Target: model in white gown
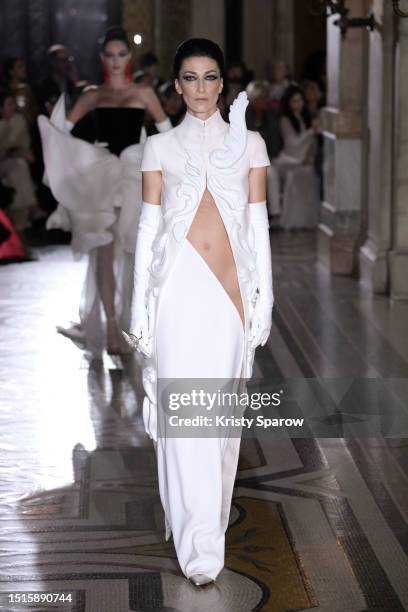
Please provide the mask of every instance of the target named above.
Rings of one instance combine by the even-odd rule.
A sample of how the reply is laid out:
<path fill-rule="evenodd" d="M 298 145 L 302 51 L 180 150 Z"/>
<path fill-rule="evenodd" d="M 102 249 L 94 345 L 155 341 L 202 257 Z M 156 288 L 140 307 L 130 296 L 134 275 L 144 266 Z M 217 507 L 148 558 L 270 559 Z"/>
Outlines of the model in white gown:
<path fill-rule="evenodd" d="M 209 118 L 202 120 L 188 112 L 181 124 L 169 132 L 147 138 L 141 168 L 143 173 L 160 172 L 162 177 L 161 206 L 144 202 L 146 215 L 157 218 L 157 233 L 152 245 L 152 256 L 146 299 L 148 310 L 148 336 L 151 340 L 147 351 L 145 328 L 140 344 L 146 357 L 143 379 L 146 395 L 143 405 L 143 415 L 146 431 L 154 441 L 157 454 L 160 495 L 165 514 L 167 540 L 172 532 L 178 560 L 184 574 L 189 577 L 199 574 L 215 579 L 224 565 L 225 538 L 238 459 L 240 438 L 221 435 L 215 438 L 163 436 L 158 429 L 158 414 L 166 409 L 157 390 L 161 379 L 228 379 L 235 390 L 242 379 L 251 377 L 256 344 L 250 343 L 250 329 L 256 307 L 258 286 L 256 238 L 251 226 L 250 207 L 262 212 L 262 222 L 268 231 L 266 201 L 248 205 L 248 177 L 251 169 L 270 166 L 265 144 L 259 133 L 247 131 L 245 120 L 247 97 L 244 92 L 239 95 L 230 111 L 230 126 L 223 120 L 218 109 Z M 222 221 L 232 256 L 234 274 L 220 280 L 223 272 L 211 266 L 193 244 L 199 240 L 206 251 L 206 237 L 194 230 L 195 220 L 206 203 L 215 206 Z M 263 329 L 262 344 L 269 334 L 272 303 L 266 305 L 267 332 Z M 131 329 L 134 336 L 140 337 L 139 313 Z M 136 269 L 141 267 L 136 253 Z M 267 281 L 272 285 L 271 270 Z M 267 237 L 269 259 L 270 245 Z"/>

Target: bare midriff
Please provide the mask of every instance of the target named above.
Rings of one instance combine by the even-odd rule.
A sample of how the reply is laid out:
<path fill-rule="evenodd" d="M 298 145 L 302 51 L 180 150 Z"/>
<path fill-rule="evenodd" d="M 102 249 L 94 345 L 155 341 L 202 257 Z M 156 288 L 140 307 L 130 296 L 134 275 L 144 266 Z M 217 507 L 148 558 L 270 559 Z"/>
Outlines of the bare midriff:
<path fill-rule="evenodd" d="M 220 282 L 236 308 L 244 327 L 244 310 L 238 281 L 237 272 L 230 241 L 221 216 L 210 192 L 206 189 L 198 207 L 187 235 L 189 241 L 199 253 Z"/>

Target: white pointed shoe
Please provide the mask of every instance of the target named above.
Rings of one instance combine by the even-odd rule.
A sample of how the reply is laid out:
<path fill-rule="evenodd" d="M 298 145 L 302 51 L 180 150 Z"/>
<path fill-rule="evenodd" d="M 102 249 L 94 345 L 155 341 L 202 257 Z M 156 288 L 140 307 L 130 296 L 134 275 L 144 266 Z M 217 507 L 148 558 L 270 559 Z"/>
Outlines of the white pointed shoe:
<path fill-rule="evenodd" d="M 205 574 L 198 573 L 198 574 L 191 575 L 188 579 L 196 586 L 202 586 L 211 583 L 215 582 L 216 581 Z"/>

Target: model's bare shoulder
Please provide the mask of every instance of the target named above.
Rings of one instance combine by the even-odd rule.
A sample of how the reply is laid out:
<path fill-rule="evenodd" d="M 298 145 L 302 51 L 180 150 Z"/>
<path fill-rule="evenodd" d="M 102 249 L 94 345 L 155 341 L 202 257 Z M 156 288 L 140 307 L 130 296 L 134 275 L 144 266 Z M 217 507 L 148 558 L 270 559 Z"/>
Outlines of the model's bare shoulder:
<path fill-rule="evenodd" d="M 101 97 L 102 91 L 101 87 L 96 85 L 92 85 L 85 88 L 78 100 L 78 102 L 85 108 L 91 109 L 97 105 Z"/>

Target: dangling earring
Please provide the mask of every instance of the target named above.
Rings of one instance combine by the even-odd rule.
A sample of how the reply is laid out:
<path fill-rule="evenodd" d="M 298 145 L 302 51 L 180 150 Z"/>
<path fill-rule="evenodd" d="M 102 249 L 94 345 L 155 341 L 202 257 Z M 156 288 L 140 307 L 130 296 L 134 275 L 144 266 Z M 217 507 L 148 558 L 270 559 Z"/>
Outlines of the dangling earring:
<path fill-rule="evenodd" d="M 132 69 L 132 63 L 130 59 L 126 66 L 125 73 L 125 77 L 128 82 L 131 83 L 133 82 Z"/>
<path fill-rule="evenodd" d="M 110 83 L 111 81 L 109 72 L 106 66 L 107 65 L 104 65 L 103 72 L 103 83 L 106 85 L 110 85 Z"/>

